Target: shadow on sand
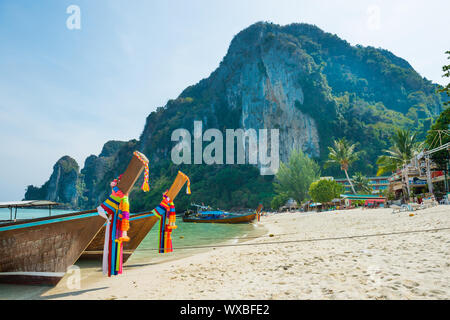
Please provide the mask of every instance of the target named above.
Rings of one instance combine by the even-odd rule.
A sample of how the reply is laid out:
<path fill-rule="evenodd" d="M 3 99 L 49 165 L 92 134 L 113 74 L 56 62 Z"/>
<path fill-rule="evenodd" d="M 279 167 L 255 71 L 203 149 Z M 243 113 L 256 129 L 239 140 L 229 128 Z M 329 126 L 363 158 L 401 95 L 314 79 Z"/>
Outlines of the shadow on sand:
<path fill-rule="evenodd" d="M 75 291 L 64 293 L 51 295 L 45 296 L 41 296 L 40 299 L 45 300 L 55 299 L 59 298 L 70 297 L 74 297 L 81 294 L 88 292 L 96 291 L 106 289 L 109 287 L 99 287 L 101 288 L 96 288 L 83 290 Z"/>

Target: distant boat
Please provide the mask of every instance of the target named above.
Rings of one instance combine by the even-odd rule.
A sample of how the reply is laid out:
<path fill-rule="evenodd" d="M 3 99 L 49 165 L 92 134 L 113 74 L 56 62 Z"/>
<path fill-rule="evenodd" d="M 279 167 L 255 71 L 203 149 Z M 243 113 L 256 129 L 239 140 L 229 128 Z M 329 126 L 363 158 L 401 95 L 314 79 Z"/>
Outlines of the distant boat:
<path fill-rule="evenodd" d="M 17 208 L 45 206 L 50 208 L 58 203 L 47 201 L 30 201 L 0 203 L 0 207 L 10 209 L 12 219 L 12 210 L 16 211 L 14 220 L 0 222 L 0 283 L 56 285 L 65 274 L 68 267 L 74 264 L 104 223 L 104 219 L 98 215 L 96 210 L 84 211 L 40 218 L 17 220 Z"/>
<path fill-rule="evenodd" d="M 209 210 L 210 208 L 206 206 L 191 204 L 197 207 L 197 213 L 183 216 L 183 222 L 211 223 L 228 223 L 232 224 L 237 223 L 246 223 L 250 222 L 256 218 L 256 212 L 246 214 L 242 214 L 230 213 L 224 211 L 218 210 Z"/>

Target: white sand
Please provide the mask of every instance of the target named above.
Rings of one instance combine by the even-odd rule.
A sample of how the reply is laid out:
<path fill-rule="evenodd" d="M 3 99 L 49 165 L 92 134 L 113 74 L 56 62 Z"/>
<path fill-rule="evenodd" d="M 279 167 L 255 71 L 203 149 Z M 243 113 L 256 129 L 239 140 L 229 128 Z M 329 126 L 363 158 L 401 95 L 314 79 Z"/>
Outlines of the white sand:
<path fill-rule="evenodd" d="M 239 246 L 220 248 L 178 260 L 140 267 L 124 268 L 124 274 L 113 278 L 104 277 L 98 272 L 88 279 L 82 279 L 80 290 L 67 290 L 67 276 L 54 288 L 42 294 L 42 298 L 67 299 L 450 299 L 450 230 L 361 238 Z M 245 244 L 382 233 L 450 227 L 450 206 L 439 206 L 418 211 L 411 217 L 408 212 L 392 214 L 392 209 L 363 209 L 317 213 L 286 213 L 263 217 L 261 222 L 274 237 L 265 236 L 245 243 Z"/>

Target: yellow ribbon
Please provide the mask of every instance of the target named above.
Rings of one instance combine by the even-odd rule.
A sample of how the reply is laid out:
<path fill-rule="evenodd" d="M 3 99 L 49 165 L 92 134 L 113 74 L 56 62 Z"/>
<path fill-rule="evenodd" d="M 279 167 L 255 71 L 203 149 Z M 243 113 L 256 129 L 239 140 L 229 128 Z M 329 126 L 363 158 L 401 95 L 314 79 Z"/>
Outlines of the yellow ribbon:
<path fill-rule="evenodd" d="M 141 187 L 141 188 L 144 192 L 148 192 L 149 190 L 149 172 L 148 161 L 144 159 L 143 155 L 140 152 L 136 151 L 135 150 L 134 154 L 144 165 L 145 166 L 144 177 L 144 181 Z"/>
<path fill-rule="evenodd" d="M 187 181 L 186 193 L 189 194 L 191 194 L 190 185 L 190 181 L 189 177 L 185 174 L 183 172 L 179 171 L 180 175 Z"/>

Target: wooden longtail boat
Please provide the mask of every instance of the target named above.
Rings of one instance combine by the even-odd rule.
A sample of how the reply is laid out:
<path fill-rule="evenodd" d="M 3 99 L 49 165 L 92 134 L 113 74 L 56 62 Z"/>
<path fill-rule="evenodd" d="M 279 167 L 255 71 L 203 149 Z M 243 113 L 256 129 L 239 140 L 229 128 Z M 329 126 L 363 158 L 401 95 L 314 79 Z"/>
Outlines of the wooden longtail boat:
<path fill-rule="evenodd" d="M 148 212 L 130 214 L 130 229 L 127 231 L 131 241 L 122 243 L 124 247 L 123 256 L 123 263 L 125 263 L 142 241 L 158 220 L 160 219 L 150 211 Z M 104 240 L 105 234 L 105 226 L 103 226 L 100 231 L 95 237 L 80 257 L 80 259 L 90 259 L 101 260 L 103 255 Z M 183 173 L 179 172 L 168 192 L 168 195 L 170 199 L 174 200 L 183 186 L 186 182 L 187 178 Z"/>
<path fill-rule="evenodd" d="M 134 251 L 159 219 L 151 211 L 142 213 L 130 214 L 130 228 L 127 235 L 130 237 L 130 242 L 123 242 L 123 263 L 125 263 Z M 105 224 L 89 245 L 81 255 L 80 259 L 88 259 L 101 260 L 103 255 L 104 240 L 105 234 Z"/>
<path fill-rule="evenodd" d="M 56 285 L 64 275 L 68 267 L 75 263 L 105 223 L 105 219 L 98 214 L 97 210 L 85 211 L 41 218 L 5 222 L 0 224 L 0 282 L 23 284 L 37 284 Z M 135 152 L 126 170 L 123 174 L 118 186 L 125 194 L 129 192 L 146 166 L 143 160 L 148 161 L 143 154 Z M 24 202 L 7 203 L 0 205 L 0 207 L 8 207 L 10 211 L 10 219 L 12 219 L 12 207 L 18 207 L 43 206 L 48 205 L 50 214 L 50 208 L 53 203 L 49 201 L 22 201 Z"/>
<path fill-rule="evenodd" d="M 9 222 L 0 224 L 0 283 L 56 285 L 66 272 L 68 267 L 74 264 L 104 223 L 104 219 L 98 215 L 97 210 L 90 210 L 75 213 Z"/>
<path fill-rule="evenodd" d="M 210 207 L 201 205 L 191 204 L 193 206 L 197 207 L 197 214 L 185 214 L 183 217 L 183 222 L 213 223 L 228 223 L 232 224 L 239 223 L 246 223 L 250 222 L 255 219 L 257 215 L 259 215 L 261 211 L 263 206 L 260 204 L 255 212 L 246 214 L 235 214 L 226 212 L 219 210 L 210 210 Z"/>
<path fill-rule="evenodd" d="M 201 214 L 189 216 L 183 216 L 183 222 L 211 223 L 228 223 L 232 224 L 239 223 L 246 223 L 250 222 L 255 219 L 257 213 L 241 214 L 223 214 L 223 212 L 217 211 L 212 211 L 208 212 L 204 212 Z"/>

